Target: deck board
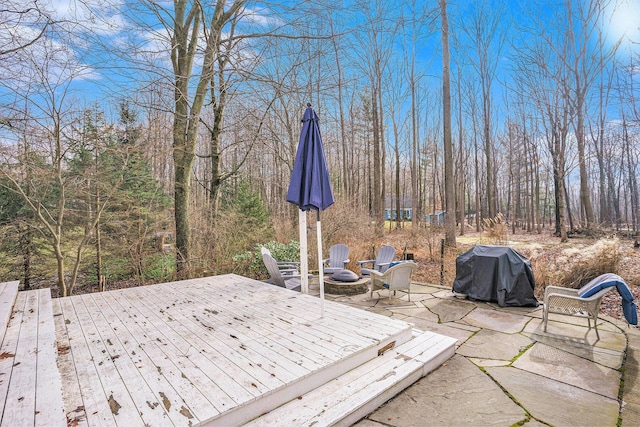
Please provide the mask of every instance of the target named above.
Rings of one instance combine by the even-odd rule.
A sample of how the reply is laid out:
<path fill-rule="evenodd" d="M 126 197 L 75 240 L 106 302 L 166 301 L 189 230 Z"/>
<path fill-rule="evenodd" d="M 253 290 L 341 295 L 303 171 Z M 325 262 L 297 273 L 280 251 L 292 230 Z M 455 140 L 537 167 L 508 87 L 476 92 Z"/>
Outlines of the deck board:
<path fill-rule="evenodd" d="M 246 322 L 244 323 L 269 320 L 271 323 L 264 324 L 267 329 L 281 330 L 286 333 L 290 333 L 290 326 L 294 323 L 300 322 L 300 318 L 293 313 L 292 310 L 283 310 L 282 308 L 274 307 L 264 309 L 261 307 L 257 308 L 246 309 L 240 313 L 236 309 L 232 313 L 229 309 L 229 306 L 209 297 L 206 301 L 200 301 L 200 305 L 205 308 L 205 315 L 210 319 L 214 319 L 224 324 L 235 321 Z M 324 329 L 307 327 L 293 333 L 298 333 L 305 339 L 320 344 L 327 348 L 341 353 L 344 346 L 354 344 L 369 345 L 375 340 L 358 337 L 351 334 L 343 334 L 341 330 L 333 331 L 331 335 L 327 335 L 325 327 Z M 188 294 L 196 298 L 199 295 L 191 289 Z M 277 322 L 271 320 L 275 317 Z"/>
<path fill-rule="evenodd" d="M 180 305 L 172 307 L 163 307 L 159 292 L 152 295 L 145 295 L 144 302 L 154 308 L 153 301 L 157 302 L 155 306 L 161 316 L 170 326 L 173 331 L 183 337 L 200 353 L 209 359 L 232 379 L 242 387 L 242 391 L 235 396 L 236 401 L 243 402 L 251 399 L 269 390 L 265 386 L 254 378 L 247 370 L 251 371 L 250 363 L 243 354 L 237 354 L 225 343 L 212 338 L 210 334 L 205 333 L 203 327 L 192 319 L 193 314 L 191 313 L 193 302 L 189 300 L 182 301 Z M 168 299 L 171 297 L 165 289 L 162 295 Z M 143 292 L 143 289 L 137 289 L 136 292 Z"/>
<path fill-rule="evenodd" d="M 183 417 L 191 415 L 197 420 L 210 418 L 218 413 L 214 406 L 184 374 L 183 370 L 171 359 L 172 354 L 167 354 L 155 340 L 147 336 L 131 318 L 130 311 L 125 309 L 107 293 L 98 293 L 93 295 L 96 309 L 101 308 L 105 317 L 111 319 L 110 323 L 117 334 L 117 339 L 122 343 L 122 350 L 128 354 L 140 370 L 144 377 L 153 381 L 153 391 L 161 391 L 168 401 L 182 412 L 181 416 L 175 420 L 178 424 L 185 421 Z M 159 400 L 165 401 L 163 396 L 158 396 Z M 170 410 L 169 415 L 175 415 Z"/>
<path fill-rule="evenodd" d="M 57 338 L 57 345 L 58 355 L 57 362 L 62 381 L 65 386 L 62 389 L 62 397 L 65 404 L 65 411 L 68 424 L 79 427 L 85 427 L 89 425 L 85 414 L 83 396 L 80 387 L 80 379 L 82 376 L 82 371 L 77 371 L 73 359 L 68 335 L 66 332 L 65 320 L 62 314 L 61 299 L 56 299 L 52 301 L 52 307 L 55 331 Z M 85 399 L 89 400 L 89 396 L 85 396 Z"/>
<path fill-rule="evenodd" d="M 226 371 L 249 390 L 253 396 L 257 396 L 283 384 L 283 382 L 272 376 L 259 366 L 261 362 L 252 360 L 246 351 L 239 351 L 238 339 L 233 338 L 234 334 L 220 333 L 209 326 L 199 317 L 204 315 L 195 300 L 188 299 L 185 303 L 189 306 L 186 310 L 174 307 L 163 310 L 164 315 L 174 320 L 174 327 L 178 333 L 186 337 L 189 341 L 198 343 L 201 351 L 206 351 L 222 369 Z M 160 304 L 161 298 L 155 294 L 148 296 L 148 300 L 155 300 Z M 168 297 L 173 295 L 169 289 L 165 289 L 163 296 Z"/>
<path fill-rule="evenodd" d="M 136 323 L 139 331 L 136 335 L 140 338 L 148 338 L 147 344 L 153 343 L 165 355 L 161 357 L 169 359 L 181 370 L 181 377 L 190 382 L 213 404 L 215 409 L 211 416 L 215 416 L 236 404 L 229 394 L 245 391 L 237 383 L 209 359 L 199 352 L 197 348 L 174 330 L 162 319 L 144 305 L 139 303 L 135 304 L 122 292 L 112 292 L 108 295 L 124 310 L 131 316 L 131 322 Z M 129 297 L 133 296 L 129 292 Z"/>
<path fill-rule="evenodd" d="M 67 416 L 85 425 L 162 425 L 215 422 L 239 424 L 312 389 L 376 355 L 377 348 L 390 342 L 403 342 L 411 339 L 411 324 L 327 301 L 324 318 L 320 318 L 320 304 L 317 298 L 234 275 L 213 277 L 62 298 L 53 305 L 58 345 L 63 348 L 59 360 L 65 393 Z"/>
<path fill-rule="evenodd" d="M 38 331 L 36 385 L 35 426 L 57 425 L 65 420 L 63 405 L 61 378 L 57 365 L 57 348 L 51 294 L 49 289 L 42 289 L 37 292 L 39 296 L 38 305 Z"/>
<path fill-rule="evenodd" d="M 27 302 L 26 294 L 24 293 L 18 295 L 15 301 L 13 314 L 10 321 L 11 325 L 6 330 L 0 351 L 0 395 L 6 403 L 2 408 L 1 420 L 11 419 L 17 415 L 11 408 L 11 405 L 15 397 L 10 394 L 10 386 L 12 381 L 15 381 L 19 378 L 18 372 L 13 370 L 16 360 L 16 355 L 19 356 L 18 349 L 20 334 L 20 326 L 23 322 Z M 16 375 L 16 380 L 13 379 L 14 371 Z"/>
<path fill-rule="evenodd" d="M 40 425 L 44 426 L 65 424 L 60 376 L 56 364 L 56 343 L 52 315 L 50 291 L 46 289 L 21 292 L 17 294 L 12 310 L 12 314 L 6 327 L 0 353 L 0 394 L 3 403 L 0 417 L 2 425 Z"/>
<path fill-rule="evenodd" d="M 8 326 L 16 298 L 18 293 L 19 281 L 14 281 L 10 282 L 4 282 L 0 283 L 0 344 L 2 341 L 6 330 Z"/>
<path fill-rule="evenodd" d="M 351 425 L 404 388 L 435 368 L 431 366 L 425 371 L 423 367 L 425 360 L 432 356 L 448 358 L 454 353 L 455 339 L 429 332 L 419 332 L 416 338 L 368 362 L 332 381 L 302 396 L 263 416 L 251 421 L 247 427 L 292 425 L 301 426 Z"/>

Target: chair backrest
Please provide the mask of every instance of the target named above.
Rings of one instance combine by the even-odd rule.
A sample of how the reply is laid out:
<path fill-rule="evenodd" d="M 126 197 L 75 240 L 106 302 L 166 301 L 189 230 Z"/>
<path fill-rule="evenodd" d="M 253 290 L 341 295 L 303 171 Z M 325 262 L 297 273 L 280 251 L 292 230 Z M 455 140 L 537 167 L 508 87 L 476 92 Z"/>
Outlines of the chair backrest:
<path fill-rule="evenodd" d="M 399 289 L 405 289 L 409 288 L 412 275 L 417 266 L 417 264 L 413 262 L 403 262 L 401 263 L 389 268 L 384 274 L 385 278 L 383 279 L 384 283 L 388 284 L 390 290 Z"/>
<path fill-rule="evenodd" d="M 346 260 L 348 259 L 349 249 L 346 245 L 342 244 L 337 244 L 330 247 L 329 262 L 329 268 L 344 268 Z"/>
<path fill-rule="evenodd" d="M 378 252 L 375 262 L 374 269 L 379 270 L 377 271 L 384 272 L 389 266 L 383 266 L 378 268 L 379 264 L 387 264 L 393 261 L 394 256 L 395 258 L 396 251 L 394 247 L 390 246 L 382 246 Z"/>
<path fill-rule="evenodd" d="M 261 251 L 264 264 L 268 271 L 270 276 L 270 282 L 278 286 L 285 287 L 284 279 L 275 259 L 271 255 L 267 248 L 263 247 Z"/>

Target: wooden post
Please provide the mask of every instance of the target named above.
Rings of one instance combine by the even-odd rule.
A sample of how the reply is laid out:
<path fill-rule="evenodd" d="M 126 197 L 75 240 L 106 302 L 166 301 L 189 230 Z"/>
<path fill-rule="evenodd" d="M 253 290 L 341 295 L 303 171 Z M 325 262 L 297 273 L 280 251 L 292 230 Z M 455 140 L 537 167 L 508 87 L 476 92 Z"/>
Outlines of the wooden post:
<path fill-rule="evenodd" d="M 440 282 L 440 286 L 444 286 L 444 263 L 445 243 L 445 239 L 441 239 L 441 246 L 440 250 L 441 260 Z"/>

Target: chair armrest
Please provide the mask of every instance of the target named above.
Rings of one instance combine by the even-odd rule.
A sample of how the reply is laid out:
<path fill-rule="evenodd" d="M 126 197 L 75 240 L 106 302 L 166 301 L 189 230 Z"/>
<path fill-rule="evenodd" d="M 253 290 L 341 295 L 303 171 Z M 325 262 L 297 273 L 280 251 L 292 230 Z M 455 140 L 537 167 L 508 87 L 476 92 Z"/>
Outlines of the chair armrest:
<path fill-rule="evenodd" d="M 281 273 L 284 273 L 288 271 L 298 271 L 299 269 L 299 265 L 295 263 L 278 263 L 278 265 L 277 266 Z"/>
<path fill-rule="evenodd" d="M 560 295 L 573 296 L 578 297 L 578 291 L 579 290 L 570 288 L 555 286 L 547 286 L 545 289 L 545 294 L 544 299 L 546 300 L 548 295 L 553 293 L 554 294 Z"/>
<path fill-rule="evenodd" d="M 570 295 L 559 293 L 551 292 L 546 295 L 544 300 L 546 304 L 546 302 L 555 298 L 556 299 L 572 300 L 577 301 L 588 301 L 590 300 L 586 299 L 580 297 L 576 295 Z"/>
<path fill-rule="evenodd" d="M 299 277 L 300 273 L 297 269 L 293 268 L 291 269 L 286 269 L 280 270 L 281 275 L 284 277 L 290 277 L 298 275 Z"/>
<path fill-rule="evenodd" d="M 374 262 L 375 264 L 375 260 L 360 260 L 362 261 L 357 261 L 356 264 L 359 265 L 363 265 L 369 263 L 373 264 Z"/>
<path fill-rule="evenodd" d="M 383 267 L 387 267 L 392 263 L 390 262 L 386 263 L 381 263 L 377 264 L 377 268 L 379 269 Z"/>
<path fill-rule="evenodd" d="M 384 274 L 380 272 L 375 270 L 371 270 L 370 273 L 373 279 L 373 276 L 380 277 L 384 277 Z"/>

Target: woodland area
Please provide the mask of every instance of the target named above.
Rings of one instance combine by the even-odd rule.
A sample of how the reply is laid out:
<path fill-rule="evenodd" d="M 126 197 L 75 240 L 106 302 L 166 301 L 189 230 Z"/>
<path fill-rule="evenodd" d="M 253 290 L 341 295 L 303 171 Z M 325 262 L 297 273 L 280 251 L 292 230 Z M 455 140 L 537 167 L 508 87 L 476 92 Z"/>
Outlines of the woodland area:
<path fill-rule="evenodd" d="M 129 283 L 141 284 L 232 272 L 254 277 L 264 275 L 255 250 L 266 243 L 286 257 L 295 257 L 298 211 L 285 198 L 300 130 L 300 119 L 307 102 L 318 112 L 336 203 L 323 214 L 324 247 L 347 242 L 353 250 L 351 260 L 369 258 L 377 246 L 400 235 L 395 248 L 420 253 L 419 263 L 430 264 L 444 234 L 451 254 L 463 234 L 495 235 L 496 224 L 508 231 L 562 244 L 573 237 L 618 236 L 631 247 L 638 242 L 640 206 L 637 175 L 640 161 L 639 38 L 637 22 L 623 34 L 616 16 L 633 11 L 627 0 L 572 0 L 531 2 L 419 0 L 210 1 L 178 0 L 171 2 L 110 0 L 74 0 L 59 2 L 6 0 L 0 8 L 0 281 L 20 279 L 22 288 L 49 286 L 59 295 Z M 385 212 L 411 211 L 410 217 L 385 222 Z M 444 210 L 444 228 L 427 219 Z"/>

